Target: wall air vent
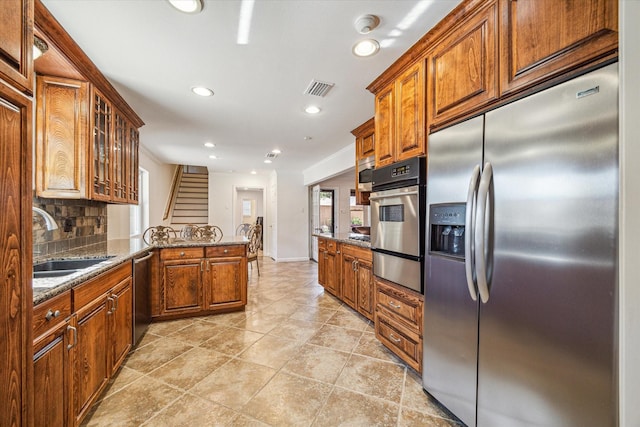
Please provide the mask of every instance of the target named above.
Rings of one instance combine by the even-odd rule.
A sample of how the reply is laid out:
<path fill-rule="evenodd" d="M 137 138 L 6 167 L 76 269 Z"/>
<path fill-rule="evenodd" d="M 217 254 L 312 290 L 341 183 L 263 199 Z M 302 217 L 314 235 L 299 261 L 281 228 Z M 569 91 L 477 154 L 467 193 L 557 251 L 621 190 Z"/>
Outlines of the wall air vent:
<path fill-rule="evenodd" d="M 334 85 L 334 83 L 323 82 L 314 79 L 310 83 L 304 93 L 305 94 L 322 97 L 325 97 Z"/>
<path fill-rule="evenodd" d="M 269 159 L 273 159 L 277 157 L 278 155 L 279 154 L 275 153 L 270 152 L 265 155 L 265 158 Z"/>

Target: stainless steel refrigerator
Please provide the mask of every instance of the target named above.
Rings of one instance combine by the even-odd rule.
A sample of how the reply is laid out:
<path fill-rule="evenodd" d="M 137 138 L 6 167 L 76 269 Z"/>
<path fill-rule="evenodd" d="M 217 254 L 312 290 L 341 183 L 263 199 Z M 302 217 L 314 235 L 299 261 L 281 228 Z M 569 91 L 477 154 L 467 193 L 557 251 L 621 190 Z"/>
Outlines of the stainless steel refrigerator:
<path fill-rule="evenodd" d="M 438 132 L 429 136 L 427 194 L 427 255 L 425 269 L 425 288 L 423 388 L 469 426 L 490 427 L 543 426 L 613 426 L 617 424 L 616 330 L 618 178 L 618 68 L 614 63 Z"/>

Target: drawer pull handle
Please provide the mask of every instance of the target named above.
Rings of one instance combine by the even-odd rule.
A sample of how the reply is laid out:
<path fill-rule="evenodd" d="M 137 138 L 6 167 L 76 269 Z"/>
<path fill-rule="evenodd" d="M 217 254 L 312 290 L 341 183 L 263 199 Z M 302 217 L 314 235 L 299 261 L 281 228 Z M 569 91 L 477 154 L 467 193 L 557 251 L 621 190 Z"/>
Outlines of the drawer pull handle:
<path fill-rule="evenodd" d="M 71 326 L 67 326 L 67 331 L 73 331 L 73 343 L 68 345 L 67 346 L 67 350 L 69 350 L 76 346 L 78 341 L 78 337 L 77 330 L 75 327 Z"/>
<path fill-rule="evenodd" d="M 227 254 L 228 253 L 228 249 L 224 249 L 223 253 Z"/>
<path fill-rule="evenodd" d="M 183 250 L 181 253 L 180 251 L 180 256 L 185 256 L 185 252 Z"/>
<path fill-rule="evenodd" d="M 50 321 L 55 318 L 59 317 L 61 313 L 60 312 L 59 310 L 55 310 L 55 313 L 53 310 L 49 309 L 45 316 L 46 321 Z"/>
<path fill-rule="evenodd" d="M 395 342 L 396 343 L 400 343 L 402 340 L 399 338 L 393 335 L 395 334 L 391 333 L 389 335 L 391 340 Z"/>
<path fill-rule="evenodd" d="M 388 305 L 393 308 L 397 310 L 401 309 L 401 305 L 396 303 L 393 301 L 389 301 Z"/>

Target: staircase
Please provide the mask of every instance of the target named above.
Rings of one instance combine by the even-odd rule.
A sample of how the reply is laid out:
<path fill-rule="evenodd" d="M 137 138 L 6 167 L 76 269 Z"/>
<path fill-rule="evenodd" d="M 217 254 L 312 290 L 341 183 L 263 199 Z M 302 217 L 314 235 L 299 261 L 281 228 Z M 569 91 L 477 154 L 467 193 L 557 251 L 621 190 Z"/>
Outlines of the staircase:
<path fill-rule="evenodd" d="M 173 228 L 180 229 L 186 224 L 206 225 L 208 222 L 208 172 L 206 167 L 182 166 L 181 177 L 175 200 L 173 207 L 170 224 Z"/>

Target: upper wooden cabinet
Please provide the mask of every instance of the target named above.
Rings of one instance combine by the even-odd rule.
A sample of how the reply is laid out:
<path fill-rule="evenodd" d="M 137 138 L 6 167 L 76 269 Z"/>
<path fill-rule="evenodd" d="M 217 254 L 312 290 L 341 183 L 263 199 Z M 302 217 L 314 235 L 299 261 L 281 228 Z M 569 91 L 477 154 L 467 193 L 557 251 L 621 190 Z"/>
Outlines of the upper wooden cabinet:
<path fill-rule="evenodd" d="M 375 132 L 374 117 L 350 132 L 356 137 L 355 145 L 356 155 L 355 185 L 356 197 L 356 204 L 361 205 L 370 205 L 369 198 L 370 190 L 362 189 L 360 185 L 361 172 L 367 168 L 373 168 L 375 160 Z"/>
<path fill-rule="evenodd" d="M 36 123 L 36 193 L 39 197 L 54 198 L 83 199 L 88 198 L 87 185 L 87 166 L 86 162 L 88 129 L 88 86 L 86 82 L 50 76 L 37 76 Z"/>
<path fill-rule="evenodd" d="M 375 106 L 375 131 L 376 141 L 375 152 L 376 168 L 396 161 L 425 154 L 425 80 L 424 61 L 418 61 L 403 72 L 392 82 L 376 93 Z"/>
<path fill-rule="evenodd" d="M 501 50 L 500 67 L 502 93 L 506 94 L 536 83 L 552 78 L 592 62 L 616 56 L 618 47 L 618 0 L 567 0 L 563 1 L 551 0 L 500 0 L 500 9 L 501 23 L 500 28 Z"/>
<path fill-rule="evenodd" d="M 34 12 L 32 0 L 2 0 L 0 11 L 0 77 L 7 81 L 23 92 L 30 94 L 33 93 L 33 22 Z"/>
<path fill-rule="evenodd" d="M 498 63 L 497 6 L 495 2 L 489 2 L 483 7 L 453 28 L 449 34 L 437 44 L 433 51 L 428 57 L 429 91 L 428 96 L 429 126 L 436 126 L 461 115 L 477 110 L 498 97 Z"/>

